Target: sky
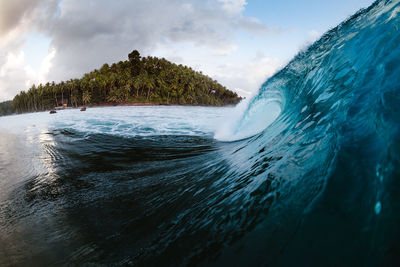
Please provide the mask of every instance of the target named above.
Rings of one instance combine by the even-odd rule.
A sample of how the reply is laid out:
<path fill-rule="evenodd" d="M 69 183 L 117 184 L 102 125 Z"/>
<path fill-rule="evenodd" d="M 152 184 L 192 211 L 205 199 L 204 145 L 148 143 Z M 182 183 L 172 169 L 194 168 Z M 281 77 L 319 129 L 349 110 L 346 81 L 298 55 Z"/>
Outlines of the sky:
<path fill-rule="evenodd" d="M 264 81 L 287 63 L 293 56 L 316 40 L 325 32 L 350 16 L 361 8 L 369 7 L 373 0 L 234 0 L 38 0 L 0 0 L 0 101 L 10 100 L 19 92 L 35 84 L 79 78 L 85 73 L 100 67 L 105 63 L 112 63 L 127 59 L 127 54 L 136 49 L 144 56 L 152 56 L 163 57 L 175 63 L 187 65 L 210 76 L 240 95 L 247 96 L 255 92 Z"/>

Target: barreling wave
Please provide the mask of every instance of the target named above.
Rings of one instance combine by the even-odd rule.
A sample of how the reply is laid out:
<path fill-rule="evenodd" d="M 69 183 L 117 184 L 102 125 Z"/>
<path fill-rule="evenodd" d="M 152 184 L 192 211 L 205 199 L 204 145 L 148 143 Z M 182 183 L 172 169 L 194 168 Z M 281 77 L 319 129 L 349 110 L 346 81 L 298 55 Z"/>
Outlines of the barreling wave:
<path fill-rule="evenodd" d="M 241 115 L 212 138 L 210 127 L 203 123 L 194 126 L 191 119 L 204 122 L 223 113 L 204 108 L 164 108 L 112 109 L 82 113 L 70 111 L 67 122 L 63 121 L 67 113 L 57 113 L 47 130 L 39 130 L 37 138 L 26 138 L 30 142 L 39 142 L 37 151 L 32 144 L 25 151 L 12 135 L 3 135 L 0 141 L 0 169 L 7 174 L 0 182 L 0 194 L 4 200 L 0 204 L 0 264 L 22 265 L 36 260 L 37 265 L 88 264 L 150 266 L 202 265 L 279 266 L 303 265 L 307 266 L 336 265 L 356 266 L 397 265 L 400 261 L 400 155 L 400 1 L 377 1 L 327 33 L 307 49 L 301 52 L 284 68 L 263 84 L 258 94 L 247 104 L 240 106 Z M 31 158 L 36 158 L 41 168 L 34 168 L 27 164 Z M 23 175 L 16 185 L 6 181 Z M 2 159 L 6 159 L 7 168 L 1 165 Z M 24 131 L 30 136 L 33 127 Z M 6 194 L 3 188 L 12 188 Z M 185 111 L 184 119 L 178 118 Z"/>
<path fill-rule="evenodd" d="M 310 256 L 318 256 L 342 264 L 341 260 L 332 259 L 333 250 L 336 257 L 349 259 L 346 264 L 372 265 L 399 262 L 398 253 L 400 248 L 395 240 L 400 238 L 400 232 L 395 225 L 400 222 L 399 210 L 400 140 L 400 27 L 400 1 L 378 0 L 368 8 L 361 10 L 347 20 L 325 34 L 316 42 L 296 56 L 290 63 L 262 85 L 258 95 L 251 100 L 235 131 L 240 131 L 247 127 L 246 123 L 254 118 L 258 122 L 260 113 L 266 114 L 265 103 L 278 103 L 281 110 L 273 123 L 265 124 L 259 133 L 247 140 L 241 149 L 254 163 L 248 171 L 253 182 L 259 180 L 268 181 L 265 177 L 279 177 L 287 183 L 279 187 L 279 203 L 294 214 L 282 216 L 284 227 L 292 227 L 284 220 L 296 213 L 293 223 L 297 225 L 289 242 L 281 247 L 281 254 L 278 260 L 275 253 L 266 253 L 269 262 L 280 265 L 297 262 L 310 263 Z M 271 158 L 280 159 L 272 164 L 262 164 Z M 269 226 L 274 223 L 267 218 L 262 223 Z M 270 234 L 276 238 L 285 238 L 279 234 Z M 352 242 L 356 242 L 358 248 L 350 247 Z M 307 242 L 311 242 L 309 247 L 302 246 Z M 368 250 L 369 256 L 362 255 Z"/>

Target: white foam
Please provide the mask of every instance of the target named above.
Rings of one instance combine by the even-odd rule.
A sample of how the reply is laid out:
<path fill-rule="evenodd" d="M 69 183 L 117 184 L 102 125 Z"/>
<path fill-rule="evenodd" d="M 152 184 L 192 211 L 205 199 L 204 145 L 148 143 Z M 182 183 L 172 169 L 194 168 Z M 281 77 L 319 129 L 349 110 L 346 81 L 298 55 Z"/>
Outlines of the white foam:
<path fill-rule="evenodd" d="M 231 107 L 198 107 L 176 106 L 131 106 L 127 107 L 117 107 L 89 108 L 84 112 L 80 112 L 79 109 L 63 110 L 51 115 L 47 112 L 42 112 L 18 115 L 12 116 L 0 117 L 0 130 L 6 130 L 18 133 L 26 133 L 33 134 L 55 129 L 59 130 L 64 129 L 69 129 L 87 133 L 102 133 L 123 136 L 177 135 L 213 135 L 222 118 L 228 113 L 232 112 L 235 109 Z"/>
<path fill-rule="evenodd" d="M 254 102 L 251 100 L 243 101 L 225 118 L 225 122 L 216 130 L 214 137 L 221 141 L 234 141 L 250 137 L 264 130 L 273 122 L 274 122 L 281 112 L 281 107 L 279 103 L 271 100 L 270 98 L 266 100 L 259 100 Z M 251 102 L 251 108 L 249 106 Z"/>

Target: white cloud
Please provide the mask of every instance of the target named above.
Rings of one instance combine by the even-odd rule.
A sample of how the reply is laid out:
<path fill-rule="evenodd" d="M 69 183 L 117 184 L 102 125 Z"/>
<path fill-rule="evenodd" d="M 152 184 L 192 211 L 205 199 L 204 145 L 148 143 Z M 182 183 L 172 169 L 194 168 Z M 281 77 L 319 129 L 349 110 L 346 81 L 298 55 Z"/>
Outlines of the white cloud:
<path fill-rule="evenodd" d="M 262 55 L 261 57 L 259 52 L 257 52 L 257 56 L 253 59 L 243 63 L 239 65 L 237 64 L 227 64 L 218 66 L 215 70 L 211 71 L 216 74 L 213 75 L 216 79 L 229 88 L 235 91 L 239 94 L 246 97 L 256 93 L 262 84 L 264 82 L 283 66 L 283 62 L 277 58 L 266 57 Z"/>
<path fill-rule="evenodd" d="M 37 82 L 40 80 L 36 75 L 41 75 L 42 79 L 45 75 L 43 70 L 32 71 L 32 68 L 27 65 L 26 56 L 23 50 L 26 40 L 26 35 L 35 30 L 40 30 L 44 24 L 44 21 L 49 19 L 55 11 L 57 6 L 58 0 L 15 0 L 11 1 L 5 0 L 0 0 L 0 91 L 0 101 L 12 99 L 20 90 L 26 90 L 31 83 L 28 81 Z"/>
<path fill-rule="evenodd" d="M 74 76 L 79 76 L 83 73 L 99 67 L 105 62 L 110 63 L 125 59 L 132 49 L 138 49 L 143 55 L 151 54 L 155 49 L 169 44 L 188 43 L 192 44 L 198 49 L 211 49 L 218 54 L 227 55 L 236 50 L 237 46 L 234 42 L 238 29 L 249 32 L 265 32 L 268 28 L 256 19 L 244 17 L 240 14 L 246 3 L 245 1 L 221 0 L 202 1 L 190 0 L 140 0 L 134 1 L 122 0 L 117 2 L 104 0 L 94 1 L 64 0 L 60 7 L 61 11 L 59 16 L 54 19 L 52 25 L 48 30 L 48 34 L 52 40 L 51 45 L 58 50 L 54 60 L 54 65 L 58 67 L 50 71 L 50 79 L 59 80 Z M 236 15 L 232 16 L 233 11 Z"/>
<path fill-rule="evenodd" d="M 19 53 L 9 53 L 6 55 L 4 64 L 0 67 L 0 89 L 4 89 L 0 91 L 0 100 L 12 99 L 15 94 L 22 89 L 25 88 L 25 79 L 27 78 L 26 73 L 23 68 L 24 66 L 25 58 L 24 54 L 21 50 Z"/>
<path fill-rule="evenodd" d="M 52 61 L 55 57 L 56 51 L 54 48 L 51 48 L 41 63 L 40 68 L 39 70 L 36 70 L 29 65 L 25 65 L 25 70 L 29 79 L 25 81 L 26 86 L 28 87 L 32 85 L 33 84 L 45 83 L 48 81 L 47 76 L 50 70 L 52 65 Z"/>
<path fill-rule="evenodd" d="M 188 0 L 122 0 L 118 1 L 98 0 L 65 0 L 61 1 L 53 0 L 0 0 L 0 6 L 8 6 L 0 11 L 0 67 L 5 74 L 0 77 L 0 101 L 13 96 L 19 91 L 34 83 L 52 80 L 58 81 L 80 76 L 84 73 L 100 67 L 104 62 L 111 63 L 126 59 L 129 52 L 133 49 L 137 49 L 144 55 L 152 54 L 156 50 L 180 45 L 187 53 L 196 53 L 206 51 L 217 56 L 232 56 L 239 48 L 236 42 L 238 30 L 253 34 L 263 34 L 268 32 L 268 27 L 255 18 L 242 16 L 242 12 L 247 4 L 246 0 L 210 0 L 206 1 Z M 23 51 L 26 34 L 35 31 L 46 36 L 51 40 L 49 55 L 43 59 L 40 69 L 35 69 L 28 65 Z M 196 62 L 184 61 L 185 64 L 205 70 L 211 62 L 202 61 L 200 65 Z M 221 75 L 217 72 L 209 74 L 215 78 L 223 77 L 227 80 L 228 75 Z M 178 51 L 173 57 L 177 59 L 184 58 L 182 51 Z M 249 86 L 233 86 L 231 81 L 228 86 L 232 88 L 247 87 Z M 236 80 L 236 70 L 231 79 Z M 11 68 L 12 61 L 16 64 Z M 11 55 L 14 59 L 6 58 Z"/>
<path fill-rule="evenodd" d="M 218 2 L 222 3 L 222 5 L 223 9 L 230 13 L 234 14 L 242 12 L 245 8 L 245 5 L 247 5 L 247 2 L 244 0 L 218 0 Z"/>
<path fill-rule="evenodd" d="M 216 48 L 212 49 L 219 55 L 226 56 L 231 54 L 238 49 L 238 46 L 233 44 L 227 46 L 226 47 Z"/>
<path fill-rule="evenodd" d="M 51 49 L 46 57 L 42 61 L 40 69 L 38 70 L 33 69 L 30 65 L 27 64 L 26 59 L 25 53 L 21 50 L 16 53 L 7 53 L 6 58 L 4 64 L 0 68 L 0 101 L 11 99 L 18 93 L 22 90 L 26 90 L 28 88 L 33 84 L 43 83 L 47 81 L 47 75 L 51 67 L 51 62 L 54 57 L 55 53 L 55 49 Z"/>

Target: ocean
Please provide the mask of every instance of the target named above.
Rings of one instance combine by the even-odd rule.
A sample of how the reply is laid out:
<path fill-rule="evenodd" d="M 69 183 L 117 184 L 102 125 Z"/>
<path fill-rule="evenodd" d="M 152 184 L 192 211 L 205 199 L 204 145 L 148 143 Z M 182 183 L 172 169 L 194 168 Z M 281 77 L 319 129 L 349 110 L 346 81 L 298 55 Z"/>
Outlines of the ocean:
<path fill-rule="evenodd" d="M 400 1 L 377 1 L 370 7 L 359 12 L 322 36 L 320 40 L 303 50 L 281 70 L 263 84 L 255 96 L 234 107 L 148 106 L 93 108 L 81 113 L 78 109 L 60 111 L 56 114 L 32 113 L 0 118 L 0 266 L 108 265 L 121 266 L 399 266 L 400 259 Z"/>

